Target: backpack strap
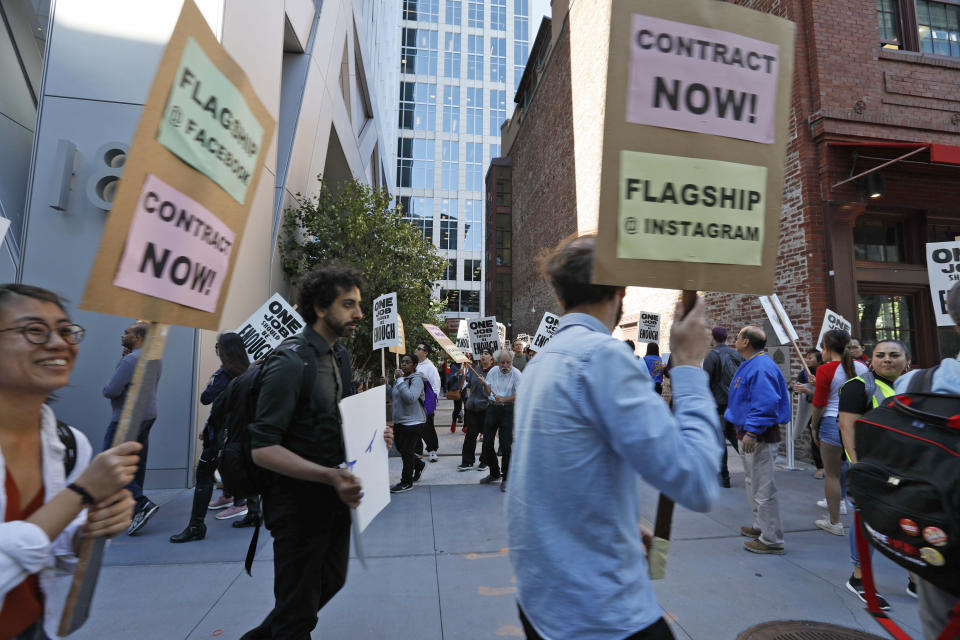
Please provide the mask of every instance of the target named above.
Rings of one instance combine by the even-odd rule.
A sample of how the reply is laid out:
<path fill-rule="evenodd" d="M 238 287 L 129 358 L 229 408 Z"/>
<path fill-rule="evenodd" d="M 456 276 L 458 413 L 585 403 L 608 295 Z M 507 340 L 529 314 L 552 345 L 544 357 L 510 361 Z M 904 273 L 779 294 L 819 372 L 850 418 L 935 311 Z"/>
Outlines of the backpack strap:
<path fill-rule="evenodd" d="M 256 525 L 246 554 L 244 566 L 248 575 L 252 577 L 251 568 L 252 570 L 252 565 L 258 545 L 259 535 L 262 519 L 262 515 Z"/>
<path fill-rule="evenodd" d="M 64 421 L 57 420 L 56 428 L 58 436 L 61 442 L 65 447 L 65 451 L 63 461 L 64 465 L 65 477 L 69 477 L 76 465 L 77 457 L 77 442 L 72 430 Z"/>
<path fill-rule="evenodd" d="M 906 392 L 910 394 L 915 393 L 930 393 L 933 385 L 933 378 L 940 365 L 934 367 L 918 371 L 914 375 L 911 379 Z"/>

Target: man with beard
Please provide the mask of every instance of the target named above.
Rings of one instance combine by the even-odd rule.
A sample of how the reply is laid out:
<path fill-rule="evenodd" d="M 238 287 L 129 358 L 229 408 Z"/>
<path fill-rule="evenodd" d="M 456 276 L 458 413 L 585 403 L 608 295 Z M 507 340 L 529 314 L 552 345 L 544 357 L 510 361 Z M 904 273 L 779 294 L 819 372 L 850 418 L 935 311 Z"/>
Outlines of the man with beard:
<path fill-rule="evenodd" d="M 103 447 L 104 451 L 112 448 L 115 435 L 133 376 L 147 332 L 148 323 L 137 321 L 125 329 L 121 337 L 122 357 L 111 378 L 104 386 L 101 393 L 111 401 L 112 417 L 104 436 Z M 127 535 L 132 535 L 140 530 L 160 508 L 143 494 L 143 487 L 145 479 L 150 431 L 157 417 L 157 390 L 160 374 L 159 370 L 152 389 L 148 389 L 148 398 L 141 423 L 134 439 L 142 445 L 137 471 L 133 479 L 127 486 L 136 502 L 133 518 L 127 530 Z"/>
<path fill-rule="evenodd" d="M 708 344 L 702 299 L 686 316 L 678 303 L 670 339 L 674 412 L 655 391 L 647 367 L 611 335 L 620 318 L 625 287 L 590 284 L 597 241 L 591 235 L 566 241 L 544 259 L 541 267 L 565 311 L 555 335 L 522 372 L 515 410 L 516 442 L 513 449 L 506 512 L 510 558 L 516 574 L 519 615 L 527 638 L 664 639 L 674 638 L 651 589 L 643 540 L 638 525 L 640 500 L 638 475 L 685 507 L 699 511 L 709 511 L 719 492 L 718 477 L 721 455 L 719 420 L 705 373 L 699 368 Z"/>
<path fill-rule="evenodd" d="M 351 335 L 363 316 L 360 306 L 364 282 L 358 270 L 334 264 L 316 267 L 302 278 L 299 290 L 299 305 L 307 326 L 295 338 L 297 343 L 279 348 L 262 367 L 255 419 L 249 425 L 253 462 L 270 471 L 262 497 L 264 522 L 274 539 L 274 608 L 261 624 L 241 637 L 245 640 L 280 638 L 307 638 L 317 622 L 317 613 L 345 583 L 349 555 L 350 508 L 358 505 L 363 496 L 360 481 L 341 465 L 346 460 L 338 404 L 349 381 L 343 379 L 334 346 L 338 338 Z M 300 397 L 304 373 L 312 361 L 316 365 L 315 377 L 309 397 Z M 384 429 L 388 447 L 392 442 L 392 431 Z"/>

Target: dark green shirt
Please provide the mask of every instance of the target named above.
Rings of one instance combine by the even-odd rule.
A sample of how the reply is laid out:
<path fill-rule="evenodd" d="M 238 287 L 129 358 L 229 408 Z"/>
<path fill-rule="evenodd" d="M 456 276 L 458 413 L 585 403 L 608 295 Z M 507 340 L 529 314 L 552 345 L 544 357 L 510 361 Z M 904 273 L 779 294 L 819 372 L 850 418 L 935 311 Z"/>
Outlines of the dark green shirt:
<path fill-rule="evenodd" d="M 299 399 L 303 383 L 305 360 L 292 348 L 279 349 L 269 357 L 262 370 L 255 418 L 249 427 L 252 449 L 281 445 L 308 460 L 324 466 L 334 467 L 345 461 L 340 412 L 338 404 L 342 396 L 342 385 L 339 366 L 330 345 L 312 327 L 308 326 L 297 336 L 307 343 L 296 348 L 313 350 L 317 364 L 317 374 L 308 403 L 300 404 Z"/>

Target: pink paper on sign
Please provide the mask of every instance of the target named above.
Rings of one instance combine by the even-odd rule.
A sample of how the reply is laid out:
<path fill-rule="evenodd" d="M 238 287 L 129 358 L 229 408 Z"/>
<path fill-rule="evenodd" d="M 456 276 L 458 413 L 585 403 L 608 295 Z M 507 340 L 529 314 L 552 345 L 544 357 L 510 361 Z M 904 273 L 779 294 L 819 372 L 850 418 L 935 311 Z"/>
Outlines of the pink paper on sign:
<path fill-rule="evenodd" d="M 633 14 L 632 21 L 626 116 L 628 122 L 742 139 L 762 143 L 773 143 L 775 139 L 776 95 L 779 66 L 779 47 L 774 44 L 728 32 L 637 14 Z"/>
<path fill-rule="evenodd" d="M 216 312 L 235 239 L 235 233 L 210 211 L 191 198 L 151 174 L 145 179 L 132 220 L 114 282 L 116 286 L 209 312 Z"/>

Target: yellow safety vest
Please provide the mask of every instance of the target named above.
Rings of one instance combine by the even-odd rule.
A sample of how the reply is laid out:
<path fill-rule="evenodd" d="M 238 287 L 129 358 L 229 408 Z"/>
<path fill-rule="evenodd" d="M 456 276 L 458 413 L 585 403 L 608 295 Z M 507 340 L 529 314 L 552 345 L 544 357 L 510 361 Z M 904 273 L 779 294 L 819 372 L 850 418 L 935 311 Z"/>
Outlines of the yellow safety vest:
<path fill-rule="evenodd" d="M 895 389 L 882 380 L 878 379 L 872 372 L 868 372 L 859 376 L 849 379 L 841 385 L 841 392 L 843 387 L 852 380 L 860 380 L 864 384 L 866 393 L 871 397 L 872 408 L 877 408 L 882 400 L 895 394 Z M 844 451 L 848 461 L 850 461 L 849 455 Z"/>

